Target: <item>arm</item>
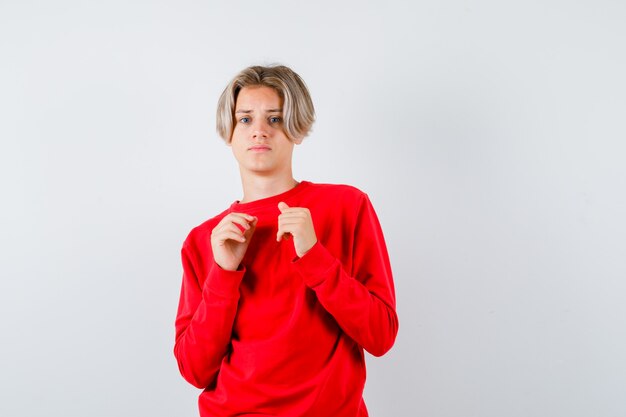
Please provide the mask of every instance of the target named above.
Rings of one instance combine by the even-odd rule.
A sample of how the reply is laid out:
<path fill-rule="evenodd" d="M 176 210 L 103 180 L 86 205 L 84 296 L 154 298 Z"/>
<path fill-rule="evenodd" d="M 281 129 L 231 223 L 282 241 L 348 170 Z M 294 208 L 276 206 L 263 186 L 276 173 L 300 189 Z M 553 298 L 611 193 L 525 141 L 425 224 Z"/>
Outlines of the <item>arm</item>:
<path fill-rule="evenodd" d="M 181 293 L 176 322 L 176 339 L 174 351 L 181 374 L 188 382 L 197 387 L 203 389 L 214 383 L 222 361 L 228 352 L 234 319 L 236 314 L 239 297 L 239 286 L 245 271 L 227 271 L 213 263 L 202 288 L 194 271 L 189 249 L 186 244 L 182 249 L 183 277 Z"/>
<path fill-rule="evenodd" d="M 174 351 L 182 376 L 193 385 L 199 388 L 206 388 L 214 383 L 223 359 L 227 355 L 230 344 L 234 320 L 236 315 L 239 298 L 239 287 L 245 273 L 245 268 L 238 268 L 246 251 L 256 226 L 257 218 L 243 213 L 229 213 L 211 231 L 211 251 L 201 255 L 211 259 L 208 274 L 202 287 L 197 275 L 194 256 L 201 256 L 195 250 L 194 245 L 186 241 L 182 248 L 183 280 L 176 324 L 176 340 Z"/>
<path fill-rule="evenodd" d="M 390 263 L 380 224 L 373 208 L 367 196 L 363 195 L 358 208 L 353 242 L 352 263 L 352 271 L 348 273 L 337 258 L 326 249 L 319 241 L 300 258 L 293 263 L 307 285 L 314 290 L 321 304 L 335 319 L 344 332 L 372 355 L 381 356 L 393 346 L 398 330 L 398 319 L 395 310 L 395 294 Z"/>

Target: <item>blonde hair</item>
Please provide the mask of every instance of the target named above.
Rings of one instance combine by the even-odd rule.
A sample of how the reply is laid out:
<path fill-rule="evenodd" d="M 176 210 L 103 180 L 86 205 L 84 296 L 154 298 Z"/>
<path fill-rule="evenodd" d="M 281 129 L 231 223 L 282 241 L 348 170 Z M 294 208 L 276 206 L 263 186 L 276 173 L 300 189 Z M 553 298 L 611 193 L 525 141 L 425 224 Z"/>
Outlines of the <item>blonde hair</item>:
<path fill-rule="evenodd" d="M 234 114 L 237 97 L 242 88 L 254 86 L 266 86 L 274 89 L 283 100 L 283 124 L 285 133 L 289 139 L 295 142 L 299 142 L 308 134 L 315 119 L 315 110 L 308 90 L 302 78 L 288 67 L 280 65 L 274 66 L 251 66 L 241 71 L 227 86 L 221 95 L 218 102 L 216 122 L 217 132 L 226 142 L 230 143 L 234 127 Z"/>

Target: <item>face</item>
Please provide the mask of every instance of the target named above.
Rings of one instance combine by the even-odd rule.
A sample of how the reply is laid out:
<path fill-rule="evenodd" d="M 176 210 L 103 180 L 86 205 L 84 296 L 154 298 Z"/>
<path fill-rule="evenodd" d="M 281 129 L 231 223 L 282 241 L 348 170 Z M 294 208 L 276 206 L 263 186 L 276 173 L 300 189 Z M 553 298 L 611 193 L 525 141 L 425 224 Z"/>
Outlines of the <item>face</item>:
<path fill-rule="evenodd" d="M 230 144 L 234 155 L 238 162 L 242 174 L 250 174 L 267 176 L 286 175 L 291 175 L 291 163 L 294 144 L 286 135 L 283 128 L 283 101 L 274 89 L 263 86 L 243 87 L 237 97 L 234 120 L 235 124 Z"/>

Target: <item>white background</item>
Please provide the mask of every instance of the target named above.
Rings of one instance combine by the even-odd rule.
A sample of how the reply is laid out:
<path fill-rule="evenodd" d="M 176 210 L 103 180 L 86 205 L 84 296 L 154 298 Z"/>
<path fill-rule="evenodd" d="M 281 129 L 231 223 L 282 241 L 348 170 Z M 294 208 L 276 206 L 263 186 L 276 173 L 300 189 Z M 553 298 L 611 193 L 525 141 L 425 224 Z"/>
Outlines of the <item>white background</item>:
<path fill-rule="evenodd" d="M 213 132 L 217 96 L 236 72 L 249 65 L 279 62 L 290 66 L 306 79 L 319 116 L 312 135 L 296 150 L 294 173 L 299 180 L 353 184 L 369 194 L 383 225 L 394 270 L 401 327 L 395 347 L 383 358 L 368 357 L 367 401 L 372 417 L 626 416 L 626 167 L 626 7 L 624 1 L 474 1 L 296 2 L 106 1 L 1 1 L 0 6 L 0 263 L 0 416 L 194 416 L 198 392 L 180 377 L 173 354 L 173 327 L 181 279 L 179 249 L 188 231 L 241 196 L 238 172 L 230 151 Z"/>

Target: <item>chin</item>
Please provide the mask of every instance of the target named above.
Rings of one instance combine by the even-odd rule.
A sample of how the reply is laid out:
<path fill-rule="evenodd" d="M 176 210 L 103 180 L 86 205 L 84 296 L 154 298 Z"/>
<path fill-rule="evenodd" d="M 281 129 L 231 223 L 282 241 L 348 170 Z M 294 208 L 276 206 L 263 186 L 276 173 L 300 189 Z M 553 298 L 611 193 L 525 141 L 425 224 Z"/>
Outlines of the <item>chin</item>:
<path fill-rule="evenodd" d="M 251 166 L 253 167 L 248 167 L 246 170 L 249 172 L 257 174 L 268 174 L 273 172 L 276 170 L 272 168 L 274 167 L 262 166 Z"/>

